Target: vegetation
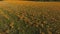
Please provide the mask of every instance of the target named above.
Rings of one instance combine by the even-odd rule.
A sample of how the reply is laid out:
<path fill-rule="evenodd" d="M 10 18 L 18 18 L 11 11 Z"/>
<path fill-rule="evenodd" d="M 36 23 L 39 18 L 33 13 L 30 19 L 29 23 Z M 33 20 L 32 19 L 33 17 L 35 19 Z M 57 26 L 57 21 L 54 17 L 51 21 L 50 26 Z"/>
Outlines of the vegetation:
<path fill-rule="evenodd" d="M 60 1 L 60 0 L 21 0 L 24 1 Z M 20 0 L 0 0 L 1 1 L 22 1 Z"/>
<path fill-rule="evenodd" d="M 0 5 L 0 34 L 60 34 L 60 6 L 59 5 L 60 3 L 46 3 L 42 2 L 44 3 L 36 2 L 16 2 L 18 3 L 14 2 L 10 3 L 12 2 L 1 2 Z M 26 3 L 27 3 L 27 4 L 26 5 Z M 1 6 L 1 4 L 2 4 L 2 5 Z"/>

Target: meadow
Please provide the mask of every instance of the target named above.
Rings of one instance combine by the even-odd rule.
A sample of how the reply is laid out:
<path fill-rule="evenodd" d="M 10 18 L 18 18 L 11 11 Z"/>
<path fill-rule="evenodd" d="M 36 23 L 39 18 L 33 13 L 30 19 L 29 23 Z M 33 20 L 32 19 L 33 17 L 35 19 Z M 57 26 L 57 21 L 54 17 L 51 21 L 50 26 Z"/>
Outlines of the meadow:
<path fill-rule="evenodd" d="M 29 1 L 0 1 L 0 34 L 60 34 L 60 2 L 43 2 Z"/>

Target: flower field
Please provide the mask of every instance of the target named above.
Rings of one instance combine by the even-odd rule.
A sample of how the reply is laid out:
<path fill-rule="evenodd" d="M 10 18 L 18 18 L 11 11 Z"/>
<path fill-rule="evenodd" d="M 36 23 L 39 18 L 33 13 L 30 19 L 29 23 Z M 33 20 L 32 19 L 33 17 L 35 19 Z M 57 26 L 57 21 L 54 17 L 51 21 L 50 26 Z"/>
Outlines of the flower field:
<path fill-rule="evenodd" d="M 32 1 L 34 2 L 30 1 L 0 1 L 0 34 L 60 34 L 60 2 L 36 2 Z"/>

